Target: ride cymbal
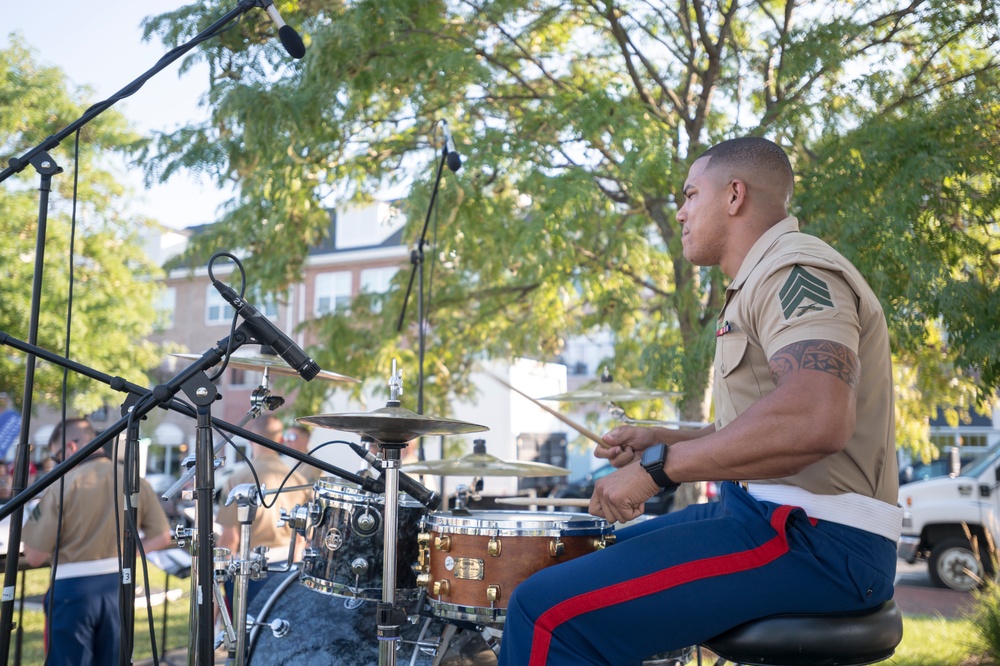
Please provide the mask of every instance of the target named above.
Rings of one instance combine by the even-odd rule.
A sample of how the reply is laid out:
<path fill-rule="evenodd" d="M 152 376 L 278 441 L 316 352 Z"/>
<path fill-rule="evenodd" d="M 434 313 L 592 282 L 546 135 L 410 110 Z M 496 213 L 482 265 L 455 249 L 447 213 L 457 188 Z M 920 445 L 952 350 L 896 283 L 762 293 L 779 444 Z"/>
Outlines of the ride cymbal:
<path fill-rule="evenodd" d="M 675 398 L 680 397 L 680 393 L 656 389 L 630 388 L 616 382 L 605 382 L 601 381 L 586 385 L 578 389 L 560 394 L 539 398 L 541 400 L 546 400 L 564 402 L 620 402 L 649 400 L 663 398 Z"/>
<path fill-rule="evenodd" d="M 550 464 L 525 461 L 504 461 L 487 453 L 472 453 L 457 459 L 425 461 L 403 465 L 401 471 L 411 474 L 428 474 L 444 476 L 493 476 L 516 477 L 543 477 L 568 475 L 571 470 Z"/>
<path fill-rule="evenodd" d="M 456 420 L 432 417 L 421 415 L 401 407 L 387 406 L 371 412 L 332 414 L 301 417 L 296 420 L 300 422 L 320 427 L 367 435 L 383 443 L 403 443 L 421 436 L 466 434 L 487 431 L 489 427 Z"/>
<path fill-rule="evenodd" d="M 258 371 L 266 369 L 275 374 L 294 376 L 299 373 L 286 363 L 280 356 L 239 349 L 230 356 L 229 367 Z M 360 383 L 360 380 L 333 372 L 321 369 L 314 378 L 349 383 Z M 172 356 L 189 360 L 196 360 L 202 357 L 196 354 L 174 353 Z"/>

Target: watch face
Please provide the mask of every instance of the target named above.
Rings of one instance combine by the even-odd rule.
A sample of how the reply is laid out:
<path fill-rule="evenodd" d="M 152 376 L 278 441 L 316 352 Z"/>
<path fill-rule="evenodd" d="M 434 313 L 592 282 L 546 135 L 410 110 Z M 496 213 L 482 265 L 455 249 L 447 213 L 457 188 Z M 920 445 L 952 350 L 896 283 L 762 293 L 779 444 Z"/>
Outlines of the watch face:
<path fill-rule="evenodd" d="M 646 449 L 643 454 L 641 462 L 644 467 L 658 463 L 663 463 L 665 444 L 660 443 Z"/>

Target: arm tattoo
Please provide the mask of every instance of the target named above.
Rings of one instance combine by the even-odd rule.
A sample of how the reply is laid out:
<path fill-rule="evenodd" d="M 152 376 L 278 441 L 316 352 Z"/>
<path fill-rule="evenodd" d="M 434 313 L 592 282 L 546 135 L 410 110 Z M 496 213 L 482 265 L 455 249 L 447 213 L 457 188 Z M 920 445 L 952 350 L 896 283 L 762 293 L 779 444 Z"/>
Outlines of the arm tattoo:
<path fill-rule="evenodd" d="M 793 372 L 802 369 L 816 370 L 834 375 L 844 381 L 853 390 L 857 390 L 860 371 L 860 362 L 856 354 L 849 348 L 839 343 L 823 340 L 806 340 L 791 344 L 779 350 L 769 361 L 771 377 L 777 387 L 785 377 Z"/>

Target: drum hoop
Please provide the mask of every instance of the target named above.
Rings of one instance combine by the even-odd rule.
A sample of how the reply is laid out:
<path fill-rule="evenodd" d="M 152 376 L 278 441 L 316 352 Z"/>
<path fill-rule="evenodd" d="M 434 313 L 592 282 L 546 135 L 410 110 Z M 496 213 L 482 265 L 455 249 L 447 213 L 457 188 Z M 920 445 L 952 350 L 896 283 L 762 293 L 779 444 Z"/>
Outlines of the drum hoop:
<path fill-rule="evenodd" d="M 569 513 L 556 514 L 552 513 L 531 515 L 533 512 L 514 512 L 490 511 L 471 516 L 458 516 L 432 513 L 425 517 L 427 531 L 442 534 L 490 535 L 505 536 L 540 536 L 545 537 L 568 536 L 593 536 L 605 534 L 611 530 L 610 524 L 602 518 Z M 545 515 L 555 516 L 555 519 L 546 519 Z M 566 520 L 562 518 L 580 516 Z"/>
<path fill-rule="evenodd" d="M 332 596 L 348 598 L 354 598 L 373 601 L 380 601 L 382 597 L 382 586 L 356 588 L 340 583 L 333 582 L 301 572 L 299 578 L 300 585 L 320 593 Z M 396 599 L 411 600 L 417 598 L 419 590 L 411 589 L 396 589 Z"/>
<path fill-rule="evenodd" d="M 430 607 L 434 616 L 445 619 L 460 620 L 479 623 L 501 625 L 505 623 L 507 608 L 493 608 L 472 606 L 442 602 L 428 597 L 427 602 Z"/>
<path fill-rule="evenodd" d="M 369 503 L 379 505 L 384 507 L 385 501 L 384 495 L 377 495 L 363 490 L 342 485 L 323 479 L 315 481 L 314 488 L 316 495 L 315 501 L 326 506 L 332 506 L 344 509 Z M 422 510 L 423 506 L 421 503 L 402 492 L 397 493 L 398 501 L 398 506 L 409 509 L 414 508 Z"/>

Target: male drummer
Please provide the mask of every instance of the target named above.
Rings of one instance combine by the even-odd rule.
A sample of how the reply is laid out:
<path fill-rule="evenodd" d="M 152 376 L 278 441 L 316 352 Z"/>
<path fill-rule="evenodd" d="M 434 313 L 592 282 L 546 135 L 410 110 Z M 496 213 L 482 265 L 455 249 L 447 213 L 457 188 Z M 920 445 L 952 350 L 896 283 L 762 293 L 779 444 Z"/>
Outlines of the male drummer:
<path fill-rule="evenodd" d="M 286 525 L 279 528 L 280 508 L 292 509 L 296 505 L 305 505 L 311 500 L 310 482 L 298 472 L 291 472 L 290 468 L 282 462 L 277 451 L 253 442 L 251 464 L 260 482 L 267 491 L 277 490 L 283 483 L 286 490 L 277 495 L 267 495 L 257 508 L 250 535 L 251 547 L 267 546 L 267 561 L 275 562 L 286 561 L 293 531 Z M 231 490 L 239 484 L 257 484 L 249 466 L 244 465 L 231 475 L 223 486 L 216 521 L 224 528 L 218 545 L 227 548 L 235 555 L 239 552 L 241 528 L 237 513 L 237 503 L 225 504 Z M 264 415 L 251 422 L 248 429 L 276 443 L 282 440 L 283 426 L 281 421 L 273 415 Z M 248 604 L 266 581 L 250 581 L 248 589 Z M 227 593 L 231 594 L 232 584 L 226 583 Z"/>
<path fill-rule="evenodd" d="M 731 279 L 717 323 L 714 392 L 715 424 L 698 431 L 622 426 L 606 434 L 597 454 L 619 468 L 597 482 L 589 512 L 620 523 L 636 518 L 648 497 L 679 482 L 733 480 L 749 484 L 723 483 L 720 501 L 692 506 L 620 530 L 616 546 L 539 571 L 517 587 L 510 597 L 499 662 L 505 666 L 540 666 L 544 664 L 636 664 L 647 656 L 698 644 L 744 622 L 776 614 L 847 612 L 876 608 L 893 596 L 897 538 L 901 531 L 894 435 L 893 381 L 887 325 L 880 303 L 855 267 L 823 241 L 802 233 L 787 211 L 795 176 L 782 148 L 763 138 L 743 138 L 719 143 L 694 160 L 683 188 L 685 200 L 677 214 L 684 258 L 699 266 L 718 266 Z"/>

